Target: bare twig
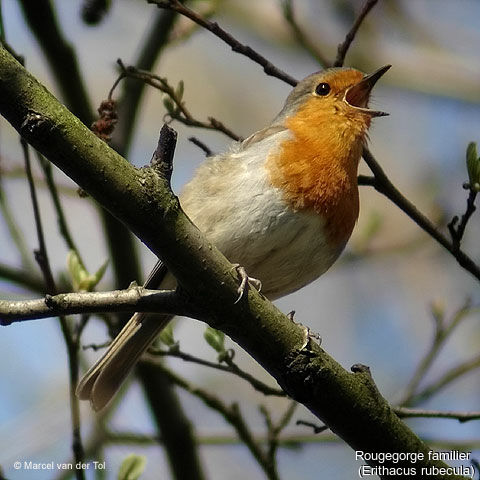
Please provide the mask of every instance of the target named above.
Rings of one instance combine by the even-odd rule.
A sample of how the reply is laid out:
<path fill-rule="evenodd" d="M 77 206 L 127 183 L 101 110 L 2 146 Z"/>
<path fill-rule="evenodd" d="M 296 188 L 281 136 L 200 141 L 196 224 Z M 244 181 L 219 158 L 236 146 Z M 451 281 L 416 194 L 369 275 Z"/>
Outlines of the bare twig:
<path fill-rule="evenodd" d="M 0 212 L 3 217 L 13 243 L 16 247 L 21 258 L 22 268 L 26 271 L 32 271 L 37 270 L 32 260 L 32 255 L 25 241 L 25 238 L 17 223 L 11 208 L 7 197 L 4 192 L 2 178 L 2 172 L 0 172 Z"/>
<path fill-rule="evenodd" d="M 141 102 L 145 84 L 132 80 L 128 80 L 122 84 L 122 92 L 117 107 L 119 119 L 112 137 L 112 145 L 121 155 L 126 156 L 130 147 L 139 107 Z M 138 68 L 144 70 L 152 70 L 157 60 L 161 55 L 164 50 L 168 47 L 171 33 L 178 17 L 178 13 L 171 11 L 158 11 L 154 16 L 144 39 L 138 49 L 139 54 L 133 64 Z"/>
<path fill-rule="evenodd" d="M 262 66 L 264 71 L 267 75 L 276 77 L 293 86 L 297 84 L 297 80 L 276 67 L 264 57 L 250 47 L 241 43 L 230 34 L 220 27 L 216 22 L 212 22 L 201 16 L 192 10 L 185 6 L 179 0 L 147 0 L 147 2 L 157 5 L 157 7 L 169 9 L 187 17 L 205 29 L 209 31 L 218 37 L 226 43 L 236 52 L 246 56 L 256 63 Z"/>
<path fill-rule="evenodd" d="M 267 428 L 268 449 L 267 453 L 267 457 L 272 471 L 276 471 L 276 455 L 280 442 L 280 434 L 290 421 L 298 405 L 296 401 L 291 401 L 288 407 L 280 419 L 277 423 L 273 422 L 269 410 L 264 406 L 260 406 L 260 412 L 264 415 Z"/>
<path fill-rule="evenodd" d="M 167 351 L 152 349 L 148 352 L 155 356 L 168 356 L 181 359 L 185 361 L 195 363 L 225 372 L 231 373 L 247 381 L 256 390 L 266 395 L 270 395 L 282 397 L 286 397 L 286 393 L 282 390 L 273 388 L 260 381 L 248 373 L 240 369 L 233 361 L 227 366 L 221 364 L 208 361 L 183 352 L 178 349 L 173 348 Z"/>
<path fill-rule="evenodd" d="M 453 243 L 433 225 L 431 221 L 420 212 L 392 183 L 374 157 L 368 149 L 364 148 L 363 153 L 363 157 L 369 167 L 374 175 L 374 177 L 369 177 L 361 176 L 361 182 L 372 186 L 379 192 L 383 194 L 405 213 L 421 228 L 426 232 L 448 251 L 452 254 L 459 264 L 463 268 L 469 272 L 480 281 L 480 266 L 473 261 L 469 256 L 460 249 L 455 249 Z"/>
<path fill-rule="evenodd" d="M 232 425 L 240 438 L 250 451 L 260 466 L 264 471 L 269 480 L 278 480 L 278 476 L 275 469 L 272 469 L 268 458 L 256 440 L 245 421 L 236 402 L 229 406 L 224 403 L 215 395 L 200 388 L 194 386 L 176 374 L 166 368 L 162 367 L 165 374 L 170 381 L 202 400 L 208 407 L 220 413 L 230 425 Z"/>
<path fill-rule="evenodd" d="M 42 155 L 36 152 L 39 163 L 44 173 L 46 183 L 52 199 L 57 216 L 57 221 L 60 233 L 64 239 L 68 248 L 75 251 L 80 262 L 84 267 L 84 264 L 81 258 L 78 248 L 77 248 L 69 229 L 64 211 L 60 199 L 57 186 L 53 177 L 53 171 L 51 163 L 46 160 Z"/>
<path fill-rule="evenodd" d="M 403 407 L 395 407 L 394 412 L 401 418 L 414 418 L 418 417 L 427 418 L 436 418 L 453 419 L 463 423 L 468 421 L 475 420 L 480 420 L 480 411 L 465 412 L 455 411 L 426 410 L 418 409 L 414 409 Z"/>
<path fill-rule="evenodd" d="M 284 0 L 282 1 L 284 17 L 296 38 L 297 42 L 322 66 L 325 68 L 331 66 L 331 62 L 326 57 L 320 50 L 317 45 L 310 41 L 309 37 L 306 35 L 296 21 L 293 0 Z"/>
<path fill-rule="evenodd" d="M 310 422 L 302 420 L 297 420 L 295 425 L 302 425 L 307 426 L 312 428 L 314 434 L 318 434 L 329 429 L 329 427 L 325 425 L 320 426 L 312 422 Z"/>
<path fill-rule="evenodd" d="M 437 380 L 412 396 L 408 403 L 412 405 L 420 403 L 431 397 L 439 391 L 451 383 L 457 380 L 462 376 L 480 367 L 480 355 L 477 355 L 472 358 L 450 369 L 446 372 Z"/>
<path fill-rule="evenodd" d="M 74 340 L 67 320 L 64 316 L 59 316 L 60 327 L 63 335 L 67 350 L 69 366 L 69 375 L 70 387 L 69 391 L 71 415 L 72 439 L 72 450 L 76 462 L 82 463 L 84 458 L 84 453 L 82 444 L 80 427 L 81 423 L 80 418 L 79 401 L 75 394 L 75 391 L 78 380 L 78 352 L 79 346 L 78 341 Z M 31 165 L 29 149 L 28 145 L 22 137 L 21 142 L 24 154 L 27 177 L 29 185 L 33 209 L 39 247 L 34 253 L 43 274 L 48 294 L 53 295 L 57 292 L 54 278 L 51 269 L 48 257 L 36 191 L 31 170 Z M 84 469 L 76 469 L 75 473 L 77 480 L 85 480 Z"/>
<path fill-rule="evenodd" d="M 337 56 L 333 65 L 335 67 L 339 67 L 343 66 L 346 55 L 354 39 L 359 28 L 363 22 L 365 18 L 370 11 L 376 4 L 379 0 L 366 0 L 366 1 L 350 30 L 347 34 L 344 41 L 338 47 Z"/>
<path fill-rule="evenodd" d="M 429 349 L 419 364 L 406 388 L 403 400 L 400 403 L 401 406 L 408 406 L 417 403 L 419 398 L 417 391 L 418 387 L 446 342 L 456 328 L 465 317 L 472 312 L 472 308 L 468 300 L 462 307 L 458 309 L 449 321 L 445 324 L 444 312 L 432 305 L 432 315 L 435 322 L 435 328 L 432 342 Z M 422 396 L 423 400 L 427 397 Z"/>
<path fill-rule="evenodd" d="M 146 290 L 142 287 L 136 286 L 127 289 L 107 292 L 80 292 L 51 295 L 41 299 L 14 301 L 0 300 L 0 325 L 6 325 L 16 322 L 67 315 L 106 312 L 151 312 L 160 311 L 174 314 L 195 316 L 193 309 L 188 308 L 183 300 L 179 299 L 178 295 L 173 291 Z"/>
<path fill-rule="evenodd" d="M 218 120 L 212 117 L 208 117 L 208 121 L 200 121 L 194 118 L 190 112 L 186 107 L 181 94 L 174 88 L 170 85 L 167 79 L 158 76 L 146 71 L 140 70 L 131 66 L 125 66 L 120 59 L 116 61 L 120 66 L 121 72 L 119 77 L 112 88 L 111 92 L 122 78 L 135 78 L 140 80 L 165 93 L 172 102 L 165 102 L 168 109 L 168 116 L 188 126 L 196 127 L 219 131 L 232 139 L 237 141 L 242 139 Z"/>
<path fill-rule="evenodd" d="M 478 192 L 471 187 L 469 190 L 469 195 L 467 199 L 467 205 L 465 213 L 461 217 L 460 223 L 458 223 L 459 219 L 459 216 L 454 216 L 450 223 L 449 222 L 448 227 L 452 241 L 452 247 L 455 252 L 458 252 L 460 249 L 461 242 L 468 222 L 474 212 L 475 212 L 476 208 L 474 204 L 477 196 Z"/>
<path fill-rule="evenodd" d="M 45 281 L 47 292 L 50 294 L 55 294 L 56 290 L 54 278 L 51 270 L 46 247 L 43 229 L 35 186 L 32 173 L 29 147 L 25 140 L 21 139 L 21 143 L 24 155 L 26 172 L 29 186 L 32 205 L 35 222 L 38 243 L 39 245 L 38 249 L 34 251 L 35 258 L 42 272 Z"/>
<path fill-rule="evenodd" d="M 197 138 L 193 136 L 188 138 L 188 140 L 198 147 L 204 152 L 207 157 L 212 156 L 213 154 L 212 150 L 203 142 Z"/>

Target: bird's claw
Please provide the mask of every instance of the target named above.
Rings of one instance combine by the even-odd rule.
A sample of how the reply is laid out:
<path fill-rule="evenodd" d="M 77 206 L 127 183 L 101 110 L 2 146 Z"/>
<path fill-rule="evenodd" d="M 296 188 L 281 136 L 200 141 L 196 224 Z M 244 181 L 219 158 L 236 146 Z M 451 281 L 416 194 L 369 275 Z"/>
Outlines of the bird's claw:
<path fill-rule="evenodd" d="M 240 284 L 237 290 L 239 295 L 237 300 L 233 303 L 236 304 L 240 301 L 247 290 L 249 285 L 252 285 L 259 293 L 261 292 L 262 284 L 260 280 L 252 277 L 248 276 L 245 270 L 242 266 L 238 264 L 234 264 L 234 268 L 237 272 L 240 278 Z"/>

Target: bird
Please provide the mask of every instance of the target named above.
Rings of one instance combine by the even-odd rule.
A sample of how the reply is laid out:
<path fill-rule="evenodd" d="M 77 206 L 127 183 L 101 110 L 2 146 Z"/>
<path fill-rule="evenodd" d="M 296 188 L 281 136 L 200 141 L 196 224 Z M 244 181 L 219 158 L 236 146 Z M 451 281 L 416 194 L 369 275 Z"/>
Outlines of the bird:
<path fill-rule="evenodd" d="M 297 84 L 288 96 L 282 109 L 269 125 L 241 141 L 234 142 L 227 152 L 209 157 L 204 161 L 180 194 L 180 203 L 184 212 L 229 261 L 243 268 L 250 279 L 257 279 L 263 295 L 269 299 L 274 300 L 298 290 L 322 275 L 338 258 L 350 237 L 359 215 L 358 166 L 373 118 L 389 114 L 368 107 L 372 88 L 391 66 L 387 65 L 368 75 L 354 68 L 338 67 L 311 74 Z M 136 363 L 173 316 L 164 314 L 148 314 L 139 312 L 134 314 L 110 345 L 107 351 L 88 371 L 79 382 L 76 392 L 79 399 L 89 399 L 94 410 L 99 411 L 107 405 Z M 147 288 L 171 289 L 176 287 L 176 280 L 159 260 L 145 284 Z"/>

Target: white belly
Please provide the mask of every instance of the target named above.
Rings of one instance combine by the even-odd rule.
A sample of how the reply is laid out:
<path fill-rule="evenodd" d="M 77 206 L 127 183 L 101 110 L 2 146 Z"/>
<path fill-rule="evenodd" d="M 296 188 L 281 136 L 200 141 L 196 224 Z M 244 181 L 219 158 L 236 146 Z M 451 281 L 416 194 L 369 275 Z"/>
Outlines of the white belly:
<path fill-rule="evenodd" d="M 201 166 L 193 180 L 186 186 L 181 198 L 182 208 L 197 226 L 207 237 L 231 262 L 241 264 L 250 276 L 261 280 L 263 293 L 272 299 L 288 294 L 306 285 L 324 273 L 336 259 L 340 251 L 330 247 L 324 232 L 324 225 L 321 217 L 311 212 L 292 211 L 283 200 L 280 192 L 269 184 L 264 165 L 265 153 L 260 150 L 256 156 L 250 153 L 246 158 L 241 151 L 228 157 L 216 157 L 208 160 Z"/>

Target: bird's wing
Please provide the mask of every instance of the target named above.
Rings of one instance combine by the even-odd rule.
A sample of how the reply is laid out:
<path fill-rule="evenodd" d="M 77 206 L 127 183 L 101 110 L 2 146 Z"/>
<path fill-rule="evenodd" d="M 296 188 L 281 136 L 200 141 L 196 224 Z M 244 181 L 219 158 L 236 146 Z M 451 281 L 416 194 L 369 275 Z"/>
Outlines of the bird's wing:
<path fill-rule="evenodd" d="M 249 147 L 254 144 L 261 141 L 270 136 L 281 132 L 286 130 L 286 126 L 278 124 L 276 125 L 272 125 L 256 132 L 251 135 L 244 140 L 241 145 L 242 149 Z"/>

